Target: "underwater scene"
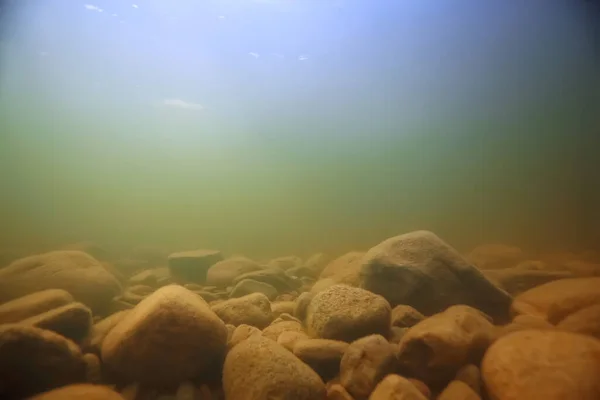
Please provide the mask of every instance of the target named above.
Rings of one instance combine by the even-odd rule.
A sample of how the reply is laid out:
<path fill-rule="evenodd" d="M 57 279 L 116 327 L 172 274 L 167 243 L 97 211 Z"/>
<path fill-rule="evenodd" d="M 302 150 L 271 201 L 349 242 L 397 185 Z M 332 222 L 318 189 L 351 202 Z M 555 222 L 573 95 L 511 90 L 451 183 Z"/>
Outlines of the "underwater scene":
<path fill-rule="evenodd" d="M 600 400 L 600 3 L 583 0 L 0 0 L 0 400 Z"/>

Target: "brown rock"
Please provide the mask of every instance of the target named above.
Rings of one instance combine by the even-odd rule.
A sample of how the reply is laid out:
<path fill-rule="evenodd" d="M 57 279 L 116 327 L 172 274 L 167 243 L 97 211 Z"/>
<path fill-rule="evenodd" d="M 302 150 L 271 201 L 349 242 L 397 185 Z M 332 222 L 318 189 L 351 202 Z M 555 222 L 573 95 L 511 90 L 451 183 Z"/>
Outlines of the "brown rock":
<path fill-rule="evenodd" d="M 325 386 L 320 377 L 308 366 L 290 352 L 273 341 L 262 337 L 254 337 L 238 344 L 227 355 L 223 370 L 223 386 L 226 400 L 262 400 L 267 399 L 326 400 Z"/>
<path fill-rule="evenodd" d="M 488 349 L 482 363 L 482 375 L 490 400 L 526 399 L 531 400 L 562 400 L 566 399 L 595 400 L 600 398 L 600 342 L 594 338 L 573 333 L 554 331 L 540 331 L 530 330 L 516 332 L 499 339 Z"/>
<path fill-rule="evenodd" d="M 462 367 L 457 373 L 455 377 L 455 381 L 460 381 L 464 383 L 470 387 L 477 395 L 481 395 L 481 387 L 482 383 L 481 378 L 481 373 L 478 367 L 472 364 L 469 364 Z"/>
<path fill-rule="evenodd" d="M 124 398 L 118 393 L 105 386 L 88 384 L 77 384 L 63 387 L 38 395 L 29 400 L 124 400 Z"/>
<path fill-rule="evenodd" d="M 20 399 L 65 385 L 85 381 L 85 364 L 78 346 L 71 341 L 53 332 L 29 326 L 24 326 L 20 324 L 8 324 L 0 326 L 0 398 L 8 400 L 13 399 Z"/>
<path fill-rule="evenodd" d="M 277 339 L 277 343 L 292 352 L 295 345 L 301 341 L 311 339 L 304 332 L 290 331 L 283 331 Z"/>
<path fill-rule="evenodd" d="M 406 333 L 410 328 L 400 328 L 393 326 L 392 326 L 390 330 L 390 332 L 388 336 L 388 341 L 390 341 L 390 343 L 399 344 Z"/>
<path fill-rule="evenodd" d="M 81 303 L 71 303 L 45 312 L 21 321 L 21 324 L 32 326 L 53 331 L 69 339 L 79 342 L 89 335 L 92 324 L 92 319 L 91 310 Z"/>
<path fill-rule="evenodd" d="M 74 299 L 83 303 L 96 312 L 100 313 L 107 308 L 112 298 L 121 293 L 121 286 L 117 279 L 106 270 L 99 261 L 87 254 L 79 251 L 55 251 L 47 253 L 26 257 L 15 261 L 8 266 L 0 270 L 0 302 L 11 300 L 35 292 L 47 289 L 62 289 L 70 293 Z"/>
<path fill-rule="evenodd" d="M 427 400 L 427 398 L 407 379 L 401 376 L 393 374 L 389 374 L 382 380 L 377 385 L 371 394 L 368 400 L 389 400 L 393 399 L 404 400 Z"/>
<path fill-rule="evenodd" d="M 201 298 L 181 286 L 169 285 L 158 290 L 141 302 L 132 310 L 111 330 L 103 341 L 101 354 L 105 365 L 125 379 L 156 387 L 175 385 L 185 380 L 194 378 L 220 364 L 227 346 L 227 329 L 225 325 Z"/>
<path fill-rule="evenodd" d="M 413 326 L 417 323 L 425 319 L 425 316 L 410 306 L 404 305 L 398 305 L 392 309 L 392 313 L 391 324 L 396 327 L 403 328 L 408 328 Z"/>
<path fill-rule="evenodd" d="M 101 320 L 93 325 L 89 336 L 83 346 L 88 351 L 96 354 L 100 354 L 101 346 L 104 339 L 111 329 L 119 323 L 127 314 L 129 310 L 120 311 L 109 316 Z"/>
<path fill-rule="evenodd" d="M 300 341 L 293 347 L 293 353 L 304 362 L 310 366 L 313 370 L 317 372 L 324 381 L 328 381 L 338 375 L 340 368 L 340 363 L 343 355 L 349 345 L 348 343 L 339 341 L 324 339 L 310 339 Z"/>
<path fill-rule="evenodd" d="M 343 386 L 356 400 L 367 399 L 380 381 L 387 375 L 394 372 L 397 366 L 394 351 L 394 347 L 382 335 L 371 335 L 352 342 L 348 347 L 341 360 L 340 367 L 340 381 Z"/>
<path fill-rule="evenodd" d="M 253 336 L 261 336 L 262 334 L 261 330 L 255 327 L 246 324 L 242 324 L 235 328 L 231 336 L 231 338 L 228 342 L 228 349 L 231 349 L 238 344 L 247 339 Z"/>
<path fill-rule="evenodd" d="M 555 329 L 555 326 L 546 321 L 544 318 L 531 315 L 517 315 L 511 323 L 497 328 L 496 331 L 496 339 L 513 332 L 524 330 L 536 329 L 539 330 L 551 330 Z"/>
<path fill-rule="evenodd" d="M 513 267 L 525 259 L 525 255 L 521 249 L 515 246 L 500 244 L 487 244 L 479 246 L 474 249 L 467 255 L 466 259 L 474 265 L 483 270 L 500 269 Z"/>
<path fill-rule="evenodd" d="M 225 322 L 237 326 L 243 324 L 250 325 L 262 329 L 269 325 L 274 319 L 271 309 L 271 305 L 268 298 L 263 293 L 254 293 L 239 298 L 231 299 L 222 302 L 216 305 L 212 306 L 212 310 Z"/>
<path fill-rule="evenodd" d="M 455 380 L 450 383 L 439 396 L 437 400 L 481 400 L 480 396 L 469 386 L 465 383 L 461 381 Z"/>
<path fill-rule="evenodd" d="M 324 268 L 319 277 L 322 280 L 326 278 L 330 278 L 333 284 L 346 284 L 352 286 L 358 286 L 360 283 L 360 277 L 361 259 L 365 253 L 354 251 L 345 254 L 333 260 Z"/>
<path fill-rule="evenodd" d="M 349 342 L 371 334 L 378 334 L 387 335 L 390 329 L 391 309 L 389 303 L 382 297 L 362 289 L 343 285 L 335 285 L 315 295 L 307 309 L 306 325 L 309 336 L 320 338 L 345 341 Z"/>
<path fill-rule="evenodd" d="M 278 301 L 271 303 L 271 307 L 273 315 L 276 319 L 280 315 L 284 313 L 294 315 L 294 311 L 296 306 L 296 302 L 294 301 Z"/>
<path fill-rule="evenodd" d="M 265 268 L 253 260 L 243 257 L 233 257 L 217 262 L 208 269 L 206 282 L 208 285 L 212 285 L 224 288 L 231 285 L 236 277 L 246 273 L 261 270 Z"/>
<path fill-rule="evenodd" d="M 561 321 L 556 327 L 559 329 L 582 334 L 593 336 L 600 340 L 600 303 L 587 307 L 583 308 L 569 315 Z"/>
<path fill-rule="evenodd" d="M 168 256 L 168 265 L 171 272 L 171 276 L 175 279 L 181 280 L 185 282 L 189 281 L 199 283 L 206 282 L 208 269 L 218 262 L 224 260 L 220 251 L 212 250 L 193 250 L 174 253 Z"/>
<path fill-rule="evenodd" d="M 303 332 L 301 324 L 297 321 L 288 321 L 280 319 L 273 321 L 274 322 L 263 330 L 263 336 L 275 341 L 277 340 L 281 333 L 288 331 L 299 332 Z"/>
<path fill-rule="evenodd" d="M 327 387 L 327 400 L 354 400 L 350 394 L 346 391 L 344 387 L 339 384 L 334 384 Z"/>
<path fill-rule="evenodd" d="M 401 371 L 406 372 L 428 384 L 438 385 L 444 384 L 453 378 L 460 367 L 469 363 L 478 363 L 487 348 L 494 338 L 495 328 L 483 313 L 468 306 L 452 306 L 445 311 L 428 318 L 409 329 L 398 346 L 398 358 L 401 367 Z"/>
<path fill-rule="evenodd" d="M 21 321 L 53 309 L 59 307 L 72 303 L 74 299 L 67 291 L 60 289 L 48 289 L 23 296 L 0 305 L 0 324 L 12 323 Z"/>
<path fill-rule="evenodd" d="M 475 267 L 466 260 L 454 249 L 430 231 L 416 231 L 387 239 L 369 250 L 362 259 L 361 278 L 361 287 L 383 296 L 394 306 L 402 304 L 411 306 L 425 315 L 429 315 L 440 312 L 453 305 L 464 304 L 482 310 L 500 323 L 509 321 L 509 308 L 512 301 L 512 297 L 492 283 Z"/>
<path fill-rule="evenodd" d="M 528 314 L 543 317 L 553 324 L 557 324 L 568 315 L 588 306 L 600 303 L 600 277 L 596 278 L 580 278 L 566 279 L 550 282 L 527 291 L 516 297 L 511 309 L 515 315 L 522 314 Z"/>

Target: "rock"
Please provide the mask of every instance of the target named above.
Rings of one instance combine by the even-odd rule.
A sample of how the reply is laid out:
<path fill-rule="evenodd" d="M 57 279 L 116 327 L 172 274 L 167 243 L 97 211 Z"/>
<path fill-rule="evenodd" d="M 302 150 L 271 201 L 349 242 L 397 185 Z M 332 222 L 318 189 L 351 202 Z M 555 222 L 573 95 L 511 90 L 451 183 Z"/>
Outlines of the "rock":
<path fill-rule="evenodd" d="M 130 285 L 144 285 L 152 287 L 158 287 L 162 285 L 171 281 L 171 273 L 168 267 L 159 267 L 145 270 L 138 273 L 129 278 Z"/>
<path fill-rule="evenodd" d="M 172 277 L 186 282 L 189 281 L 200 283 L 206 282 L 207 274 L 208 269 L 218 262 L 224 260 L 220 251 L 212 250 L 194 250 L 174 253 L 168 256 L 168 264 Z"/>
<path fill-rule="evenodd" d="M 506 325 L 496 328 L 496 339 L 513 332 L 524 330 L 536 329 L 539 330 L 554 330 L 555 326 L 546 321 L 544 318 L 531 315 L 519 315 L 510 323 Z"/>
<path fill-rule="evenodd" d="M 206 282 L 208 285 L 212 285 L 223 288 L 232 285 L 235 278 L 246 273 L 262 270 L 265 268 L 253 260 L 243 257 L 233 257 L 217 262 L 208 269 Z"/>
<path fill-rule="evenodd" d="M 238 344 L 227 354 L 223 370 L 223 386 L 226 400 L 258 400 L 269 399 L 320 400 L 325 400 L 326 396 L 325 386 L 320 377 L 308 366 L 290 352 L 273 341 L 262 337 L 254 337 Z"/>
<path fill-rule="evenodd" d="M 304 322 L 306 318 L 307 309 L 314 296 L 311 292 L 302 292 L 298 297 L 295 302 L 295 306 L 294 310 L 293 315 L 301 321 Z"/>
<path fill-rule="evenodd" d="M 86 253 L 95 259 L 101 261 L 109 261 L 113 259 L 113 254 L 105 248 L 93 242 L 89 241 L 84 241 L 80 242 L 72 243 L 62 246 L 60 249 L 62 251 L 75 251 L 82 252 Z"/>
<path fill-rule="evenodd" d="M 351 342 L 356 339 L 372 334 L 378 334 L 387 335 L 390 328 L 391 309 L 389 303 L 382 297 L 362 289 L 343 285 L 335 285 L 326 290 L 316 294 L 308 306 L 307 311 L 306 325 L 308 334 L 313 337 Z"/>
<path fill-rule="evenodd" d="M 304 263 L 304 267 L 312 271 L 314 271 L 317 273 L 313 276 L 318 276 L 323 269 L 326 265 L 328 257 L 323 253 L 315 253 L 308 258 Z"/>
<path fill-rule="evenodd" d="M 296 302 L 294 301 L 277 301 L 272 303 L 271 302 L 271 307 L 274 317 L 277 317 L 282 314 L 285 313 L 289 314 L 294 315 L 294 311 L 296 306 Z"/>
<path fill-rule="evenodd" d="M 553 324 L 557 324 L 568 315 L 588 306 L 600 303 L 600 277 L 598 278 L 579 278 L 567 279 L 550 282 L 527 291 L 516 297 L 512 307 L 512 311 L 514 315 L 525 314 L 539 316 L 546 319 Z"/>
<path fill-rule="evenodd" d="M 382 335 L 371 335 L 352 342 L 348 347 L 341 360 L 340 367 L 340 382 L 344 387 L 356 400 L 367 399 L 380 381 L 386 376 L 394 372 L 397 366 L 394 351 L 394 347 Z"/>
<path fill-rule="evenodd" d="M 409 380 L 401 376 L 394 374 L 389 374 L 382 380 L 377 385 L 371 394 L 368 400 L 389 400 L 393 399 L 404 400 L 428 400 Z"/>
<path fill-rule="evenodd" d="M 127 314 L 130 310 L 124 310 L 113 314 L 101 320 L 93 325 L 89 336 L 83 346 L 84 349 L 95 354 L 100 354 L 102 343 L 109 331 L 121 321 Z"/>
<path fill-rule="evenodd" d="M 412 378 L 408 378 L 408 381 L 414 385 L 427 399 L 432 398 L 432 394 L 431 391 L 427 385 L 423 382 L 417 379 Z"/>
<path fill-rule="evenodd" d="M 263 332 L 259 329 L 250 325 L 242 324 L 235 328 L 229 341 L 228 342 L 228 349 L 231 349 L 238 344 L 247 339 L 253 336 L 261 336 Z"/>
<path fill-rule="evenodd" d="M 145 270 L 153 267 L 153 265 L 144 260 L 127 258 L 114 261 L 112 265 L 117 271 L 125 277 L 129 277 Z"/>
<path fill-rule="evenodd" d="M 269 326 L 263 329 L 263 336 L 275 341 L 276 341 L 280 334 L 286 331 L 302 332 L 303 330 L 301 325 L 299 321 L 295 320 L 286 320 L 279 318 L 272 322 Z"/>
<path fill-rule="evenodd" d="M 500 244 L 488 244 L 475 247 L 465 258 L 472 264 L 483 270 L 500 269 L 513 267 L 525 259 L 525 255 L 521 249 L 515 246 Z"/>
<path fill-rule="evenodd" d="M 354 400 L 352 397 L 341 384 L 332 384 L 327 387 L 327 400 Z"/>
<path fill-rule="evenodd" d="M 433 233 L 428 231 L 416 231 L 387 239 L 369 250 L 362 259 L 361 280 L 361 287 L 383 296 L 394 306 L 402 304 L 411 306 L 425 315 L 429 315 L 440 312 L 453 305 L 464 304 L 481 310 L 492 317 L 499 323 L 509 322 L 508 311 L 513 298 L 492 283 L 475 267 L 467 261 L 454 249 L 443 241 Z"/>
<path fill-rule="evenodd" d="M 86 365 L 86 383 L 99 384 L 103 381 L 102 380 L 101 363 L 97 355 L 92 353 L 84 354 L 82 358 Z"/>
<path fill-rule="evenodd" d="M 120 299 L 124 301 L 133 305 L 137 304 L 149 295 L 155 290 L 154 288 L 146 285 L 133 285 L 126 288 L 123 293 Z"/>
<path fill-rule="evenodd" d="M 298 279 L 287 275 L 283 270 L 275 268 L 266 268 L 264 269 L 240 275 L 234 279 L 233 284 L 236 285 L 241 281 L 245 279 L 251 279 L 255 281 L 266 283 L 276 288 L 279 293 L 284 293 L 293 291 L 301 286 L 302 282 Z"/>
<path fill-rule="evenodd" d="M 26 326 L 19 324 L 5 324 L 0 327 L 0 398 L 8 400 L 13 399 L 23 399 L 35 394 L 73 383 L 85 381 L 86 366 L 78 346 L 71 341 L 53 332 L 30 326 Z"/>
<path fill-rule="evenodd" d="M 311 339 L 299 341 L 293 348 L 293 353 L 301 360 L 308 365 L 319 374 L 323 381 L 328 381 L 334 378 L 340 372 L 340 363 L 343 355 L 349 345 L 348 343 L 339 341 L 324 339 Z"/>
<path fill-rule="evenodd" d="M 108 307 L 112 298 L 121 293 L 121 286 L 117 279 L 102 266 L 99 261 L 87 254 L 79 251 L 54 251 L 47 253 L 30 256 L 17 260 L 0 270 L 0 302 L 8 301 L 35 292 L 47 289 L 62 289 L 70 293 L 76 300 L 85 304 L 95 312 L 100 313 Z"/>
<path fill-rule="evenodd" d="M 600 339 L 600 303 L 598 303 L 581 309 L 569 315 L 561 321 L 556 327 L 559 329 L 582 334 L 593 336 L 598 339 Z"/>
<path fill-rule="evenodd" d="M 128 255 L 133 259 L 146 261 L 148 263 L 152 265 L 163 265 L 167 263 L 168 252 L 163 249 L 155 247 L 142 245 L 143 246 L 135 246 L 130 250 Z"/>
<path fill-rule="evenodd" d="M 481 373 L 479 369 L 476 365 L 468 364 L 459 369 L 455 377 L 455 381 L 460 381 L 464 383 L 470 387 L 475 394 L 480 395 L 482 383 L 481 378 Z"/>
<path fill-rule="evenodd" d="M 505 336 L 496 341 L 487 351 L 483 360 L 481 370 L 483 378 L 490 400 L 520 399 L 535 400 L 562 400 L 566 399 L 593 400 L 600 399 L 600 341 L 590 337 L 569 332 L 528 330 L 516 332 Z"/>
<path fill-rule="evenodd" d="M 295 256 L 284 256 L 286 257 L 281 257 L 270 260 L 267 264 L 267 267 L 272 268 L 278 268 L 284 270 L 284 271 L 302 266 L 303 262 L 299 257 Z"/>
<path fill-rule="evenodd" d="M 265 295 L 269 300 L 273 300 L 278 294 L 277 289 L 269 284 L 263 282 L 259 282 L 251 279 L 244 279 L 236 284 L 230 294 L 230 298 L 236 298 L 244 296 L 249 294 L 256 293 L 261 293 Z"/>
<path fill-rule="evenodd" d="M 315 282 L 310 289 L 310 293 L 314 295 L 322 291 L 327 289 L 332 286 L 339 284 L 335 279 L 331 278 L 323 278 L 325 279 L 320 279 Z M 356 287 L 360 286 L 356 283 L 354 284 L 350 284 L 343 282 L 341 283 L 351 286 Z"/>
<path fill-rule="evenodd" d="M 513 296 L 515 296 L 530 289 L 552 281 L 574 277 L 573 274 L 567 271 L 550 271 L 528 270 L 517 268 L 505 268 L 507 269 L 483 271 L 484 275 L 492 282 Z"/>
<path fill-rule="evenodd" d="M 345 254 L 331 261 L 323 270 L 319 276 L 321 280 L 328 278 L 332 280 L 333 284 L 346 284 L 352 286 L 359 286 L 360 280 L 361 260 L 365 253 L 354 251 Z"/>
<path fill-rule="evenodd" d="M 74 299 L 69 293 L 61 289 L 49 289 L 29 294 L 0 305 L 0 324 L 17 322 L 37 315 L 58 307 L 72 303 Z"/>
<path fill-rule="evenodd" d="M 103 341 L 101 353 L 105 365 L 122 377 L 129 381 L 139 382 L 154 387 L 166 387 L 177 384 L 185 380 L 195 378 L 219 365 L 225 352 L 227 343 L 227 327 L 201 298 L 181 286 L 169 285 L 158 290 L 141 302 L 133 309 L 111 330 Z"/>
<path fill-rule="evenodd" d="M 398 305 L 392 309 L 391 323 L 393 327 L 405 328 L 409 328 L 413 326 L 419 322 L 425 319 L 425 316 L 410 306 L 404 305 Z"/>
<path fill-rule="evenodd" d="M 32 326 L 53 331 L 63 336 L 76 342 L 79 342 L 89 335 L 92 324 L 92 317 L 91 310 L 81 303 L 71 303 L 45 312 L 21 321 L 21 324 Z"/>
<path fill-rule="evenodd" d="M 192 382 L 187 381 L 180 384 L 175 395 L 176 400 L 196 400 L 198 396 L 196 388 Z"/>
<path fill-rule="evenodd" d="M 124 398 L 118 393 L 103 385 L 81 384 L 76 384 L 63 387 L 38 395 L 29 400 L 124 400 Z"/>
<path fill-rule="evenodd" d="M 392 343 L 399 344 L 406 333 L 410 328 L 400 328 L 393 326 L 392 326 L 390 330 L 390 332 L 388 336 L 388 340 Z"/>
<path fill-rule="evenodd" d="M 226 323 L 237 326 L 243 324 L 250 325 L 262 329 L 269 325 L 274 320 L 270 303 L 267 297 L 261 293 L 255 293 L 238 298 L 228 300 L 212 306 L 212 310 Z"/>
<path fill-rule="evenodd" d="M 409 329 L 400 342 L 397 355 L 400 365 L 400 371 L 434 386 L 444 384 L 453 378 L 461 366 L 470 363 L 477 364 L 494 338 L 495 331 L 494 327 L 484 314 L 468 306 L 452 306 L 445 311 L 428 318 Z"/>
<path fill-rule="evenodd" d="M 439 396 L 437 400 L 481 400 L 480 396 L 470 387 L 465 383 L 461 381 L 455 380 L 450 383 Z"/>
<path fill-rule="evenodd" d="M 279 336 L 276 342 L 288 350 L 292 352 L 296 344 L 304 340 L 309 340 L 310 338 L 304 332 L 298 331 L 283 331 Z"/>

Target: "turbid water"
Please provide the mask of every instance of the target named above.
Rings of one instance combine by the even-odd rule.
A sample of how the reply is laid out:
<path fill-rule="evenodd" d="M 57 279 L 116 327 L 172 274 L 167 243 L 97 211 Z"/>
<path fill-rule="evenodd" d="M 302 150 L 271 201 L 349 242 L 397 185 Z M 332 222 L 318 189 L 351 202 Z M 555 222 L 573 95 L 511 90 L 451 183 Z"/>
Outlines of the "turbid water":
<path fill-rule="evenodd" d="M 81 399 L 307 399 L 383 400 L 398 396 L 414 399 L 600 399 L 600 307 L 600 178 L 600 74 L 600 13 L 593 1 L 480 2 L 321 0 L 96 1 L 92 2 L 4 0 L 0 8 L 0 398 Z"/>

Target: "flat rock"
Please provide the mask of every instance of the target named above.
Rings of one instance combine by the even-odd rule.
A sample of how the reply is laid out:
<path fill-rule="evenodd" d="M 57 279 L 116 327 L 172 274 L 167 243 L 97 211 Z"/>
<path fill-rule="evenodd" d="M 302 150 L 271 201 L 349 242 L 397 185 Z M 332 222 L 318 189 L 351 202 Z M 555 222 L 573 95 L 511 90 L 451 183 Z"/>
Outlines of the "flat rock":
<path fill-rule="evenodd" d="M 224 288 L 232 285 L 235 278 L 246 273 L 262 270 L 265 268 L 255 261 L 245 257 L 233 257 L 217 262 L 208 269 L 206 283 L 218 287 Z"/>
<path fill-rule="evenodd" d="M 490 400 L 524 399 L 531 400 L 562 400 L 566 399 L 589 400 L 600 399 L 600 341 L 590 337 L 569 332 L 528 330 L 516 332 L 505 336 L 496 341 L 487 351 L 483 360 L 481 369 L 483 378 Z"/>
<path fill-rule="evenodd" d="M 267 399 L 326 400 L 326 394 L 325 385 L 317 373 L 290 352 L 270 339 L 257 336 L 244 341 L 235 346 L 227 355 L 223 370 L 223 385 L 226 400 L 262 400 Z"/>
<path fill-rule="evenodd" d="M 267 327 L 274 319 L 269 300 L 263 293 L 255 293 L 238 298 L 232 299 L 224 301 L 212 306 L 212 310 L 226 323 L 236 326 L 243 324 L 254 326 L 260 329 Z"/>
<path fill-rule="evenodd" d="M 91 256 L 81 251 L 53 251 L 47 253 L 30 256 L 17 260 L 0 270 L 0 302 L 4 302 L 36 292 L 47 289 L 62 289 L 70 293 L 76 301 L 82 302 L 96 312 L 101 312 L 107 308 L 112 298 L 121 293 L 121 286 L 117 279 L 104 268 L 102 264 Z"/>
<path fill-rule="evenodd" d="M 45 312 L 21 321 L 21 324 L 32 326 L 53 331 L 76 342 L 79 342 L 89 335 L 92 324 L 92 317 L 91 310 L 82 303 L 71 303 Z"/>
<path fill-rule="evenodd" d="M 409 305 L 425 315 L 431 315 L 442 311 L 452 305 L 465 304 L 481 310 L 500 323 L 509 321 L 509 308 L 512 301 L 511 296 L 488 280 L 478 269 L 466 260 L 454 249 L 430 231 L 416 231 L 387 239 L 369 250 L 362 259 L 361 280 L 361 287 L 385 297 L 392 306 L 401 305 Z"/>
<path fill-rule="evenodd" d="M 426 319 L 409 329 L 403 337 L 398 346 L 397 355 L 400 365 L 400 371 L 407 373 L 428 384 L 438 385 L 443 384 L 451 380 L 462 366 L 471 363 L 478 364 L 485 351 L 495 337 L 495 328 L 487 317 L 479 311 L 467 306 L 452 306 L 447 310 Z"/>
<path fill-rule="evenodd" d="M 271 285 L 267 283 L 256 281 L 252 279 L 245 279 L 238 282 L 232 290 L 230 294 L 230 298 L 236 298 L 244 296 L 249 294 L 256 293 L 261 293 L 265 295 L 269 300 L 273 300 L 277 297 L 278 293 L 277 289 Z"/>
<path fill-rule="evenodd" d="M 62 386 L 79 382 L 84 382 L 86 378 L 86 366 L 78 346 L 73 342 L 56 333 L 35 327 L 18 324 L 7 324 L 0 326 L 0 398 L 8 400 L 15 399 L 21 399 Z"/>
<path fill-rule="evenodd" d="M 31 398 L 30 400 L 125 400 L 120 394 L 103 385 L 81 384 L 74 385 L 70 385 L 47 392 L 43 393 Z"/>
<path fill-rule="evenodd" d="M 384 298 L 363 289 L 342 285 L 335 285 L 315 295 L 310 302 L 307 308 L 306 326 L 307 332 L 312 337 L 350 342 L 356 339 L 372 334 L 378 334 L 387 335 L 390 328 L 391 309 L 389 304 Z"/>
<path fill-rule="evenodd" d="M 206 282 L 207 276 L 207 271 L 216 263 L 223 260 L 222 252 L 214 250 L 193 250 L 173 253 L 168 256 L 168 265 L 171 272 L 171 276 L 176 279 L 186 282 L 194 282 L 201 283 Z"/>
<path fill-rule="evenodd" d="M 395 372 L 397 367 L 395 354 L 395 346 L 391 345 L 382 335 L 370 335 L 352 342 L 345 351 L 340 363 L 340 382 L 353 397 L 357 400 L 367 399 L 371 393 L 382 379 L 389 374 Z"/>
<path fill-rule="evenodd" d="M 138 382 L 154 387 L 158 387 L 175 385 L 185 380 L 196 378 L 211 369 L 218 368 L 226 349 L 227 341 L 227 327 L 210 308 L 207 303 L 198 296 L 181 286 L 170 285 L 159 289 L 136 306 L 110 331 L 103 341 L 101 355 L 105 365 L 122 377 L 132 382 Z"/>
<path fill-rule="evenodd" d="M 37 315 L 58 307 L 72 303 L 74 301 L 73 296 L 66 291 L 61 289 L 47 289 L 20 297 L 0 305 L 0 324 L 17 322 Z"/>

